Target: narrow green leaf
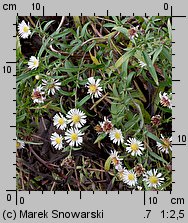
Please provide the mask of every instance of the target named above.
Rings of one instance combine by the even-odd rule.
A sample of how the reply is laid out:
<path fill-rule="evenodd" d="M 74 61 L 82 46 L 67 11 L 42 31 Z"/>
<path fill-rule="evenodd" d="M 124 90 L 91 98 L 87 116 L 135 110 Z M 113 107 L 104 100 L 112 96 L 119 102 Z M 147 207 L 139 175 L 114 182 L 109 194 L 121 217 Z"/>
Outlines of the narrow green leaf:
<path fill-rule="evenodd" d="M 171 63 L 172 63 L 172 55 L 171 50 L 170 50 L 165 47 L 164 46 L 161 52 L 166 59 Z"/>
<path fill-rule="evenodd" d="M 113 86 L 113 96 L 119 98 L 119 94 L 116 87 L 116 83 L 114 83 Z"/>
<path fill-rule="evenodd" d="M 157 86 L 159 85 L 157 74 L 151 60 L 149 56 L 146 52 L 143 51 L 142 53 L 145 61 L 147 65 L 149 71 L 151 75 Z"/>
<path fill-rule="evenodd" d="M 42 176 L 38 176 L 34 178 L 34 180 L 39 182 L 40 181 L 44 178 Z"/>
<path fill-rule="evenodd" d="M 85 49 L 85 52 L 91 51 L 91 50 L 96 44 L 95 40 L 94 42 Z"/>
<path fill-rule="evenodd" d="M 160 143 L 163 144 L 163 141 L 158 138 L 158 137 L 150 132 L 147 132 L 146 134 L 147 136 L 155 141 Z"/>
<path fill-rule="evenodd" d="M 43 42 L 41 47 L 38 53 L 38 58 L 42 58 L 41 57 L 43 53 L 47 48 L 47 45 L 48 47 L 50 40 L 51 42 L 51 37 L 49 37 L 45 40 L 43 41 L 45 42 Z"/>
<path fill-rule="evenodd" d="M 113 30 L 115 30 L 123 34 L 127 37 L 129 38 L 128 35 L 129 37 L 128 30 L 126 28 L 122 27 L 114 27 Z"/>
<path fill-rule="evenodd" d="M 169 37 L 172 41 L 172 29 L 170 20 L 169 18 L 167 24 Z"/>
<path fill-rule="evenodd" d="M 84 132 L 91 126 L 89 125 L 85 126 L 84 127 L 80 129 L 83 133 Z"/>
<path fill-rule="evenodd" d="M 157 58 L 161 52 L 163 48 L 163 46 L 160 46 L 155 52 L 152 59 L 152 64 L 154 64 Z"/>
<path fill-rule="evenodd" d="M 20 75 L 17 77 L 16 76 L 16 81 L 17 83 L 23 80 L 25 81 L 25 80 L 29 79 L 37 74 L 34 72 L 30 72 L 28 73 L 24 73 Z"/>
<path fill-rule="evenodd" d="M 43 31 L 46 31 L 50 26 L 54 21 L 55 23 L 55 20 L 53 20 L 48 22 L 47 22 L 43 29 Z"/>
<path fill-rule="evenodd" d="M 70 68 L 72 67 L 68 68 L 62 67 L 64 68 L 59 68 L 58 67 L 59 71 L 70 73 L 68 72 L 78 72 L 79 70 L 79 68 L 75 67 Z M 63 76 L 62 75 L 62 77 L 63 77 Z"/>
<path fill-rule="evenodd" d="M 80 147 L 73 147 L 72 150 L 75 151 L 83 149 Z"/>
<path fill-rule="evenodd" d="M 91 52 L 89 52 L 91 59 L 92 60 L 94 64 L 99 65 L 100 65 L 100 63 L 96 57 L 91 54 Z"/>
<path fill-rule="evenodd" d="M 70 76 L 72 77 L 67 78 L 61 82 L 62 84 L 62 86 L 66 86 L 71 82 L 75 82 L 76 78 L 75 76 Z M 54 77 L 57 79 L 58 79 L 57 77 L 59 76 Z M 64 78 L 63 75 L 62 78 Z M 59 78 L 60 80 L 61 78 L 62 77 Z"/>
<path fill-rule="evenodd" d="M 53 38 L 54 39 L 56 40 L 60 38 L 63 38 L 70 33 L 73 33 L 71 29 L 66 29 L 64 30 L 59 33 L 55 32 L 52 34 L 51 35 Z"/>
<path fill-rule="evenodd" d="M 110 166 L 112 159 L 110 155 L 107 160 L 106 159 L 104 167 L 105 171 L 109 171 L 110 170 Z"/>
<path fill-rule="evenodd" d="M 79 108 L 84 104 L 90 99 L 90 95 L 88 95 L 84 97 L 81 101 L 77 102 L 76 107 Z"/>
<path fill-rule="evenodd" d="M 49 55 L 51 57 L 55 57 L 60 59 L 64 59 L 66 57 L 56 52 L 54 52 L 50 50 L 46 49 L 46 51 Z"/>
<path fill-rule="evenodd" d="M 131 49 L 131 50 L 127 52 L 123 55 L 116 61 L 115 66 L 117 68 L 121 66 L 122 64 L 128 60 L 129 60 L 130 57 L 133 56 L 136 50 L 135 49 Z"/>
<path fill-rule="evenodd" d="M 63 106 L 62 100 L 63 98 L 62 96 L 60 99 L 60 107 L 63 114 L 66 115 L 67 112 L 65 110 Z"/>
<path fill-rule="evenodd" d="M 21 48 L 20 39 L 18 35 L 16 38 L 16 56 L 17 60 L 23 56 L 22 53 Z"/>
<path fill-rule="evenodd" d="M 59 90 L 59 93 L 63 95 L 71 97 L 74 96 L 76 92 L 69 92 L 61 90 Z"/>
<path fill-rule="evenodd" d="M 137 73 L 133 71 L 134 72 L 132 72 L 128 74 L 126 82 L 128 88 L 130 86 L 133 76 Z"/>
<path fill-rule="evenodd" d="M 77 43 L 75 46 L 73 46 L 69 53 L 72 54 L 80 48 L 82 42 Z"/>
<path fill-rule="evenodd" d="M 63 152 L 68 152 L 72 150 L 73 149 L 69 146 L 65 147 L 62 151 Z"/>
<path fill-rule="evenodd" d="M 26 113 L 25 113 L 21 115 L 16 117 L 16 123 L 18 123 L 24 120 L 26 116 Z"/>
<path fill-rule="evenodd" d="M 99 134 L 99 135 L 95 141 L 94 144 L 98 143 L 99 142 L 106 137 L 106 133 L 103 133 Z"/>
<path fill-rule="evenodd" d="M 149 155 L 150 155 L 156 159 L 166 164 L 167 164 L 169 163 L 160 156 L 150 150 L 149 151 Z"/>
<path fill-rule="evenodd" d="M 111 23 L 107 23 L 102 25 L 104 26 L 102 27 L 111 28 L 113 27 L 117 24 Z"/>
<path fill-rule="evenodd" d="M 61 112 L 61 108 L 60 107 L 55 105 L 49 104 L 48 107 L 48 109 L 51 109 L 57 112 Z"/>
<path fill-rule="evenodd" d="M 81 37 L 84 37 L 85 33 L 86 35 L 88 25 L 91 23 L 90 21 L 84 25 L 81 32 Z"/>

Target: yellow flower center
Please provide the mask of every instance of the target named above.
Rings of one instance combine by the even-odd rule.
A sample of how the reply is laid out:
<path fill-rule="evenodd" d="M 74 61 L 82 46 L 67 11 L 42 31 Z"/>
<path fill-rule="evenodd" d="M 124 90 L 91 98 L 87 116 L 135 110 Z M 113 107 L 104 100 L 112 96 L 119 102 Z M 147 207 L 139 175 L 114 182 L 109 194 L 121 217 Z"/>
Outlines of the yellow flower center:
<path fill-rule="evenodd" d="M 95 93 L 97 90 L 97 86 L 92 84 L 90 85 L 89 86 L 89 90 L 93 93 Z"/>
<path fill-rule="evenodd" d="M 133 173 L 129 173 L 131 174 L 128 174 L 128 179 L 131 181 L 135 179 L 135 177 Z"/>
<path fill-rule="evenodd" d="M 119 160 L 115 157 L 111 159 L 113 160 L 112 161 L 113 165 L 115 165 L 115 166 L 119 164 Z"/>
<path fill-rule="evenodd" d="M 137 143 L 134 143 L 130 145 L 131 149 L 134 151 L 138 151 L 139 147 Z"/>
<path fill-rule="evenodd" d="M 120 171 L 119 170 L 118 175 L 119 179 L 122 180 L 124 176 L 124 170 Z"/>
<path fill-rule="evenodd" d="M 33 63 L 34 66 L 38 66 L 38 60 L 34 60 Z"/>
<path fill-rule="evenodd" d="M 80 116 L 76 114 L 74 114 L 72 118 L 73 123 L 78 123 L 80 120 Z"/>
<path fill-rule="evenodd" d="M 53 89 L 55 87 L 54 84 L 49 84 L 48 88 L 51 89 Z"/>
<path fill-rule="evenodd" d="M 165 138 L 161 141 L 163 141 L 163 148 L 165 149 L 169 149 L 171 145 L 171 141 L 170 143 L 169 139 Z"/>
<path fill-rule="evenodd" d="M 29 31 L 29 27 L 28 26 L 24 26 L 23 28 L 23 32 L 27 33 Z"/>
<path fill-rule="evenodd" d="M 16 144 L 16 148 L 20 148 L 21 147 L 21 143 L 17 141 Z"/>
<path fill-rule="evenodd" d="M 118 132 L 116 132 L 114 136 L 115 136 L 115 138 L 119 140 L 121 138 L 121 134 Z"/>
<path fill-rule="evenodd" d="M 55 139 L 56 143 L 59 144 L 61 143 L 61 137 L 60 139 L 59 137 Z"/>
<path fill-rule="evenodd" d="M 72 133 L 71 138 L 72 141 L 77 141 L 78 137 L 79 136 L 75 133 Z"/>
<path fill-rule="evenodd" d="M 65 123 L 63 118 L 60 118 L 58 121 L 59 124 L 62 125 Z"/>
<path fill-rule="evenodd" d="M 150 183 L 153 184 L 157 184 L 159 180 L 158 179 L 156 176 L 150 176 L 149 179 Z"/>

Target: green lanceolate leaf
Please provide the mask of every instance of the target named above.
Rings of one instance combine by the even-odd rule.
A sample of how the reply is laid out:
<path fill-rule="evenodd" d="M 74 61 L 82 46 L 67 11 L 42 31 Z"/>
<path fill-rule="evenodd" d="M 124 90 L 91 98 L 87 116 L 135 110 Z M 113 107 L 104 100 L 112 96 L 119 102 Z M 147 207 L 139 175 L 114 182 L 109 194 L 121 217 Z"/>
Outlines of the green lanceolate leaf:
<path fill-rule="evenodd" d="M 135 49 L 131 49 L 131 50 L 127 52 L 118 59 L 115 64 L 115 67 L 118 68 L 125 62 L 128 60 L 129 60 L 129 58 L 133 56 L 136 50 Z"/>
<path fill-rule="evenodd" d="M 78 108 L 82 106 L 84 104 L 90 99 L 90 95 L 88 95 L 84 97 L 81 101 L 77 102 L 76 107 Z"/>
<path fill-rule="evenodd" d="M 168 27 L 168 31 L 169 37 L 172 41 L 172 29 L 170 19 L 168 19 L 167 25 Z"/>
<path fill-rule="evenodd" d="M 111 156 L 109 156 L 105 163 L 104 167 L 105 171 L 109 171 L 110 169 L 110 165 L 112 160 Z"/>
<path fill-rule="evenodd" d="M 166 59 L 171 63 L 172 63 L 172 55 L 171 50 L 167 49 L 169 48 L 163 47 L 162 51 L 161 52 Z"/>
<path fill-rule="evenodd" d="M 44 31 L 46 31 L 51 25 L 51 24 L 55 22 L 55 20 L 54 20 L 47 22 L 44 27 L 43 30 Z"/>
<path fill-rule="evenodd" d="M 94 143 L 95 144 L 99 142 L 106 137 L 106 133 L 101 133 L 103 134 L 100 134 L 97 138 Z"/>
<path fill-rule="evenodd" d="M 163 46 L 160 46 L 155 52 L 153 56 L 152 63 L 153 65 L 161 52 L 163 48 Z"/>
<path fill-rule="evenodd" d="M 128 38 L 129 38 L 128 35 L 129 37 L 128 30 L 126 28 L 122 27 L 114 27 L 113 30 L 115 30 L 123 34 Z"/>
<path fill-rule="evenodd" d="M 143 51 L 142 53 L 145 61 L 147 65 L 149 71 L 151 75 L 157 86 L 159 85 L 157 74 L 151 60 L 149 56 L 146 52 Z"/>
<path fill-rule="evenodd" d="M 161 161 L 163 163 L 167 164 L 169 163 L 160 156 L 150 150 L 149 151 L 149 155 L 156 159 L 157 160 Z"/>
<path fill-rule="evenodd" d="M 81 32 L 81 36 L 84 37 L 85 33 L 86 35 L 88 25 L 91 23 L 90 21 L 84 25 Z"/>
<path fill-rule="evenodd" d="M 26 116 L 26 113 L 25 113 L 21 115 L 16 117 L 16 123 L 18 123 L 24 120 Z"/>
<path fill-rule="evenodd" d="M 146 134 L 147 136 L 155 141 L 160 143 L 163 144 L 163 141 L 158 138 L 158 137 L 150 132 L 147 132 Z"/>

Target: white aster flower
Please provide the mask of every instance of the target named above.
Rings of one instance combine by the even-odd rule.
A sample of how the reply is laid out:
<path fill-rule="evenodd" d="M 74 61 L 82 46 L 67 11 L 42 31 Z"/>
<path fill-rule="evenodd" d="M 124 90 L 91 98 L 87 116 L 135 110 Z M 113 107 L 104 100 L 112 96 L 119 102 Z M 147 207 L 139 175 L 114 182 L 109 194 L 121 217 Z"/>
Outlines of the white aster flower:
<path fill-rule="evenodd" d="M 87 93 L 91 95 L 92 99 L 93 97 L 98 98 L 102 96 L 101 90 L 102 92 L 102 87 L 99 86 L 99 82 L 102 80 L 100 79 L 95 80 L 93 77 L 89 77 L 91 78 L 88 78 L 88 83 L 87 81 L 86 87 L 88 88 L 88 92 Z"/>
<path fill-rule="evenodd" d="M 86 122 L 86 117 L 85 113 L 81 111 L 78 109 L 71 109 L 67 114 L 66 116 L 68 121 L 69 124 L 70 122 L 70 126 L 74 126 L 76 128 L 81 128 Z"/>
<path fill-rule="evenodd" d="M 132 156 L 137 156 L 138 154 L 138 156 L 142 155 L 142 152 L 140 152 L 144 150 L 144 148 L 142 142 L 134 138 L 129 138 L 128 140 L 127 138 L 127 143 L 124 144 L 127 146 L 126 149 L 129 154 L 130 152 Z"/>
<path fill-rule="evenodd" d="M 147 183 L 148 187 L 152 187 L 156 188 L 161 185 L 162 182 L 163 184 L 164 178 L 160 176 L 162 176 L 162 174 L 161 173 L 157 173 L 157 171 L 158 170 L 155 169 L 147 171 L 145 175 L 144 176 L 143 182 L 144 180 Z"/>
<path fill-rule="evenodd" d="M 133 185 L 134 187 L 137 183 L 137 179 L 136 175 L 133 170 L 125 170 L 124 173 L 123 182 L 132 187 Z"/>
<path fill-rule="evenodd" d="M 59 149 L 59 150 L 63 148 L 63 145 L 62 140 L 63 140 L 62 136 L 58 134 L 55 132 L 54 132 L 51 137 L 50 140 L 51 138 L 51 144 L 56 148 L 54 149 Z"/>
<path fill-rule="evenodd" d="M 29 23 L 27 24 L 29 25 L 26 24 L 24 20 L 22 22 L 18 24 L 18 32 L 21 38 L 25 39 L 28 38 L 28 37 L 31 33 Z"/>
<path fill-rule="evenodd" d="M 111 121 L 109 121 L 109 118 L 108 120 L 105 116 L 104 119 L 104 121 L 103 122 L 99 122 L 99 123 L 101 127 L 105 133 L 108 133 L 113 129 L 113 125 Z"/>
<path fill-rule="evenodd" d="M 94 127 L 95 131 L 99 134 L 103 133 L 103 128 L 101 127 L 101 123 L 99 121 L 99 124 L 98 124 Z"/>
<path fill-rule="evenodd" d="M 42 89 L 43 89 L 41 85 L 36 88 L 34 89 L 33 90 L 31 97 L 32 98 L 34 103 L 39 103 L 37 104 L 44 103 L 45 98 L 46 100 L 45 96 L 45 92 L 42 91 Z"/>
<path fill-rule="evenodd" d="M 53 122 L 54 126 L 55 126 L 60 129 L 63 130 L 65 129 L 67 125 L 67 121 L 65 117 L 60 113 L 58 114 L 56 114 L 53 118 L 53 120 L 54 124 Z"/>
<path fill-rule="evenodd" d="M 161 118 L 163 118 L 159 115 L 154 115 L 153 117 L 152 115 L 151 121 L 152 125 L 153 125 L 158 127 L 161 123 Z"/>
<path fill-rule="evenodd" d="M 56 90 L 58 91 L 60 90 L 61 82 L 58 82 L 58 80 L 50 79 L 52 80 L 46 80 L 42 79 L 42 86 L 43 86 L 47 89 L 48 93 L 49 96 L 51 92 L 52 95 L 54 95 Z"/>
<path fill-rule="evenodd" d="M 162 95 L 161 91 L 159 94 L 160 102 L 162 106 L 167 107 L 171 109 L 172 109 L 172 103 L 170 98 L 172 97 L 172 94 L 170 94 L 168 95 L 165 91 Z"/>
<path fill-rule="evenodd" d="M 28 68 L 32 70 L 37 68 L 39 65 L 39 61 L 35 56 L 31 56 L 28 63 Z"/>
<path fill-rule="evenodd" d="M 157 142 L 157 146 L 160 151 L 165 153 L 168 154 L 170 149 L 171 151 L 172 149 L 172 137 L 168 138 L 165 138 L 161 133 L 161 139 L 160 139 L 163 143 L 164 144 Z"/>
<path fill-rule="evenodd" d="M 120 145 L 120 142 L 123 143 L 124 139 L 122 135 L 122 133 L 120 129 L 115 129 L 117 128 L 113 129 L 112 129 L 109 134 L 110 140 L 114 141 L 112 142 L 119 145 Z"/>
<path fill-rule="evenodd" d="M 16 142 L 16 149 L 21 149 L 25 147 L 25 142 L 21 140 L 17 139 Z"/>
<path fill-rule="evenodd" d="M 138 37 L 138 27 L 140 26 L 135 26 L 137 27 L 131 27 L 128 31 L 129 37 L 131 40 L 135 38 L 136 37 Z"/>
<path fill-rule="evenodd" d="M 119 157 L 118 152 L 115 150 L 111 150 L 111 154 L 110 155 L 111 159 L 111 163 L 114 165 L 115 169 L 119 170 L 122 169 L 122 162 L 121 162 L 123 159 Z"/>
<path fill-rule="evenodd" d="M 70 146 L 74 146 L 78 147 L 81 143 L 82 145 L 83 139 L 83 133 L 79 130 L 76 128 L 72 128 L 68 130 L 65 133 L 65 139 Z"/>
<path fill-rule="evenodd" d="M 126 169 L 124 168 L 126 167 L 119 166 L 118 170 L 117 168 L 118 172 L 118 175 L 119 179 L 123 181 L 124 177 L 124 173 Z"/>

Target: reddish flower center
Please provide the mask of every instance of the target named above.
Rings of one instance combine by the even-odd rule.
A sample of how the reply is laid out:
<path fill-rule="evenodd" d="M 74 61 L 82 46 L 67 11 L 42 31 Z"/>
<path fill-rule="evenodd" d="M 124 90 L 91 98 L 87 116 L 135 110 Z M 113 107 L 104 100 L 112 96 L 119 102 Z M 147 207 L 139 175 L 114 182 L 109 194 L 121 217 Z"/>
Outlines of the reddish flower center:
<path fill-rule="evenodd" d="M 106 131 L 110 131 L 113 127 L 112 123 L 110 122 L 105 122 L 103 126 L 103 129 L 106 133 Z"/>
<path fill-rule="evenodd" d="M 36 91 L 33 93 L 33 97 L 37 99 L 37 98 L 41 98 L 42 96 L 40 92 L 39 91 Z"/>

